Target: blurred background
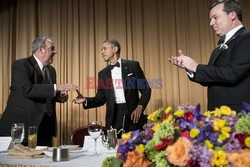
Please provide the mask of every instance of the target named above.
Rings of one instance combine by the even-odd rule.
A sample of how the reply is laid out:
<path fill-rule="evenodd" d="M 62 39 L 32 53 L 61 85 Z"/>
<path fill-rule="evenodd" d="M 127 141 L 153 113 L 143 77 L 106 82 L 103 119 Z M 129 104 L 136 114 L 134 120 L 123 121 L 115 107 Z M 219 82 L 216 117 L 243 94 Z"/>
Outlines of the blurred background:
<path fill-rule="evenodd" d="M 218 39 L 214 34 L 209 25 L 209 6 L 213 0 L 0 0 L 0 110 L 0 115 L 3 113 L 7 103 L 11 78 L 11 65 L 14 60 L 31 56 L 31 43 L 36 37 L 47 35 L 53 38 L 58 54 L 55 57 L 53 65 L 57 72 L 57 83 L 73 83 L 79 85 L 84 96 L 95 96 L 96 89 L 87 89 L 87 77 L 97 77 L 98 72 L 107 66 L 101 55 L 101 47 L 102 43 L 105 39 L 112 38 L 117 39 L 121 45 L 121 58 L 135 60 L 139 61 L 141 66 L 145 73 L 147 79 L 152 81 L 162 79 L 162 88 L 157 87 L 157 82 L 152 88 L 152 94 L 150 102 L 145 111 L 148 115 L 160 107 L 172 106 L 174 110 L 179 105 L 185 103 L 189 103 L 193 105 L 201 104 L 203 112 L 206 108 L 207 102 L 206 88 L 189 81 L 185 71 L 179 69 L 168 62 L 168 58 L 172 56 L 176 56 L 178 49 L 182 49 L 183 52 L 203 64 L 207 64 L 212 50 L 216 47 Z M 71 135 L 74 129 L 82 126 L 86 126 L 89 121 L 96 120 L 102 121 L 105 125 L 105 106 L 96 109 L 84 110 L 81 105 L 73 104 L 69 101 L 65 104 L 57 104 L 58 135 L 54 140 L 54 145 L 69 144 Z M 250 28 L 250 0 L 241 0 L 243 8 L 243 22 L 246 28 Z M 69 100 L 76 96 L 77 92 L 69 92 Z"/>

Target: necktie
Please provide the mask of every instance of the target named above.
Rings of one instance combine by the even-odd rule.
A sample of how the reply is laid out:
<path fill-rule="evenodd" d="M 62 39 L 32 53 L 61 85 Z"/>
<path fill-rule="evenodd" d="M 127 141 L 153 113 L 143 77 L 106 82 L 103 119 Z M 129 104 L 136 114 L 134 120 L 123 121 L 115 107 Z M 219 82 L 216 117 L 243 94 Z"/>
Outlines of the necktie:
<path fill-rule="evenodd" d="M 222 36 L 219 40 L 217 45 L 219 45 L 223 44 L 225 40 L 225 36 Z"/>
<path fill-rule="evenodd" d="M 115 67 L 120 67 L 120 63 L 118 61 L 116 64 L 112 65 L 110 65 L 111 70 Z"/>
<path fill-rule="evenodd" d="M 53 110 L 52 99 L 48 97 L 47 99 L 46 97 L 46 105 L 45 110 L 47 111 L 45 111 L 47 115 L 51 116 L 53 114 Z M 49 78 L 48 75 L 48 71 L 46 66 L 44 66 L 43 69 L 43 76 L 44 82 L 42 83 L 46 84 L 50 84 Z"/>

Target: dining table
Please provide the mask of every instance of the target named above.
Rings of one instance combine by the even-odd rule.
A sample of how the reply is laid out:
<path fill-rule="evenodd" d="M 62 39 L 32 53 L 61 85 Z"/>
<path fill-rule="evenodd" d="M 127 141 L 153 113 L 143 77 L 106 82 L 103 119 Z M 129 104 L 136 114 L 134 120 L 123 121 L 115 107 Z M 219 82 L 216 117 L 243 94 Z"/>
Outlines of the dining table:
<path fill-rule="evenodd" d="M 57 162 L 53 161 L 51 156 L 47 156 L 43 158 L 33 158 L 29 159 L 15 158 L 9 158 L 8 155 L 8 151 L 2 152 L 0 154 L 0 167 L 101 167 L 104 159 L 109 156 L 114 156 L 116 152 L 115 150 L 105 150 L 99 151 L 97 156 L 94 156 L 92 151 L 88 151 L 83 149 L 79 149 L 77 150 L 69 151 L 70 157 L 71 158 L 67 161 L 61 161 Z"/>

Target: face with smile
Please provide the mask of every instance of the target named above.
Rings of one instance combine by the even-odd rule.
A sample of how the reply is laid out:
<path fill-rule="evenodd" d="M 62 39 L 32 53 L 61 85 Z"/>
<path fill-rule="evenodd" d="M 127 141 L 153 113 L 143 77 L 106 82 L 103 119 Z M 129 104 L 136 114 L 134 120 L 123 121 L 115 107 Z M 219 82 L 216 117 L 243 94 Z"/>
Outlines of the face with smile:
<path fill-rule="evenodd" d="M 118 49 L 117 47 L 107 42 L 106 42 L 104 43 L 103 44 L 101 49 L 101 53 L 103 57 L 105 62 L 109 62 L 114 63 L 118 60 L 117 48 Z"/>
<path fill-rule="evenodd" d="M 41 48 L 41 53 L 43 54 L 42 61 L 44 65 L 48 65 L 53 63 L 54 57 L 57 52 L 55 51 L 55 47 L 53 42 L 51 40 L 47 39 L 45 42 L 45 48 Z"/>
<path fill-rule="evenodd" d="M 225 4 L 221 3 L 212 8 L 210 12 L 210 25 L 218 36 L 223 36 L 228 33 L 228 32 L 234 28 L 234 22 L 236 18 L 236 12 L 231 12 L 228 14 L 222 9 L 224 9 L 224 5 Z"/>

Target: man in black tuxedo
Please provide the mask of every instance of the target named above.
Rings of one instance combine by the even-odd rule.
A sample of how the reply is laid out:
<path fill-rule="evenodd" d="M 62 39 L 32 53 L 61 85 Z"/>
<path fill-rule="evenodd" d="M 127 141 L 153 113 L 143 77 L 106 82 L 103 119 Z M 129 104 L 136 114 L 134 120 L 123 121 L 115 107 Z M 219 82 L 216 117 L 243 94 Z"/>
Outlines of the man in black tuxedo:
<path fill-rule="evenodd" d="M 121 48 L 119 42 L 113 39 L 104 41 L 101 50 L 104 61 L 110 63 L 110 65 L 106 67 L 98 73 L 98 91 L 95 97 L 90 98 L 90 97 L 84 99 L 81 95 L 74 99 L 73 102 L 78 103 L 83 103 L 84 109 L 87 109 L 101 106 L 106 103 L 106 128 L 110 128 L 110 126 L 116 129 L 123 129 L 126 131 L 141 129 L 147 120 L 143 113 L 150 99 L 151 95 L 151 89 L 148 84 L 141 68 L 139 62 L 130 60 L 124 60 L 120 58 L 120 52 Z M 139 98 L 139 91 L 142 94 Z"/>
<path fill-rule="evenodd" d="M 226 0 L 222 1 L 219 1 L 212 4 L 210 12 L 210 25 L 218 36 L 221 37 L 218 47 L 214 49 L 210 58 L 208 65 L 199 64 L 191 58 L 183 54 L 179 50 L 179 56 L 169 59 L 172 63 L 187 70 L 190 80 L 208 87 L 208 110 L 212 110 L 222 105 L 226 105 L 237 111 L 242 110 L 242 102 L 250 103 L 250 36 L 250 32 L 245 29 L 242 24 L 242 10 L 240 2 L 236 0 Z"/>
<path fill-rule="evenodd" d="M 38 145 L 52 146 L 52 136 L 56 136 L 56 121 L 55 102 L 66 102 L 68 98 L 67 90 L 68 91 L 79 89 L 78 86 L 71 84 L 56 84 L 56 70 L 49 64 L 52 64 L 56 52 L 54 44 L 50 38 L 45 36 L 46 37 L 40 37 L 34 40 L 32 44 L 32 56 L 23 59 L 17 60 L 12 64 L 12 74 L 10 90 L 7 106 L 0 121 L 0 136 L 11 136 L 11 125 L 14 123 L 25 123 L 25 138 L 23 143 L 27 145 L 28 126 L 38 126 Z"/>

